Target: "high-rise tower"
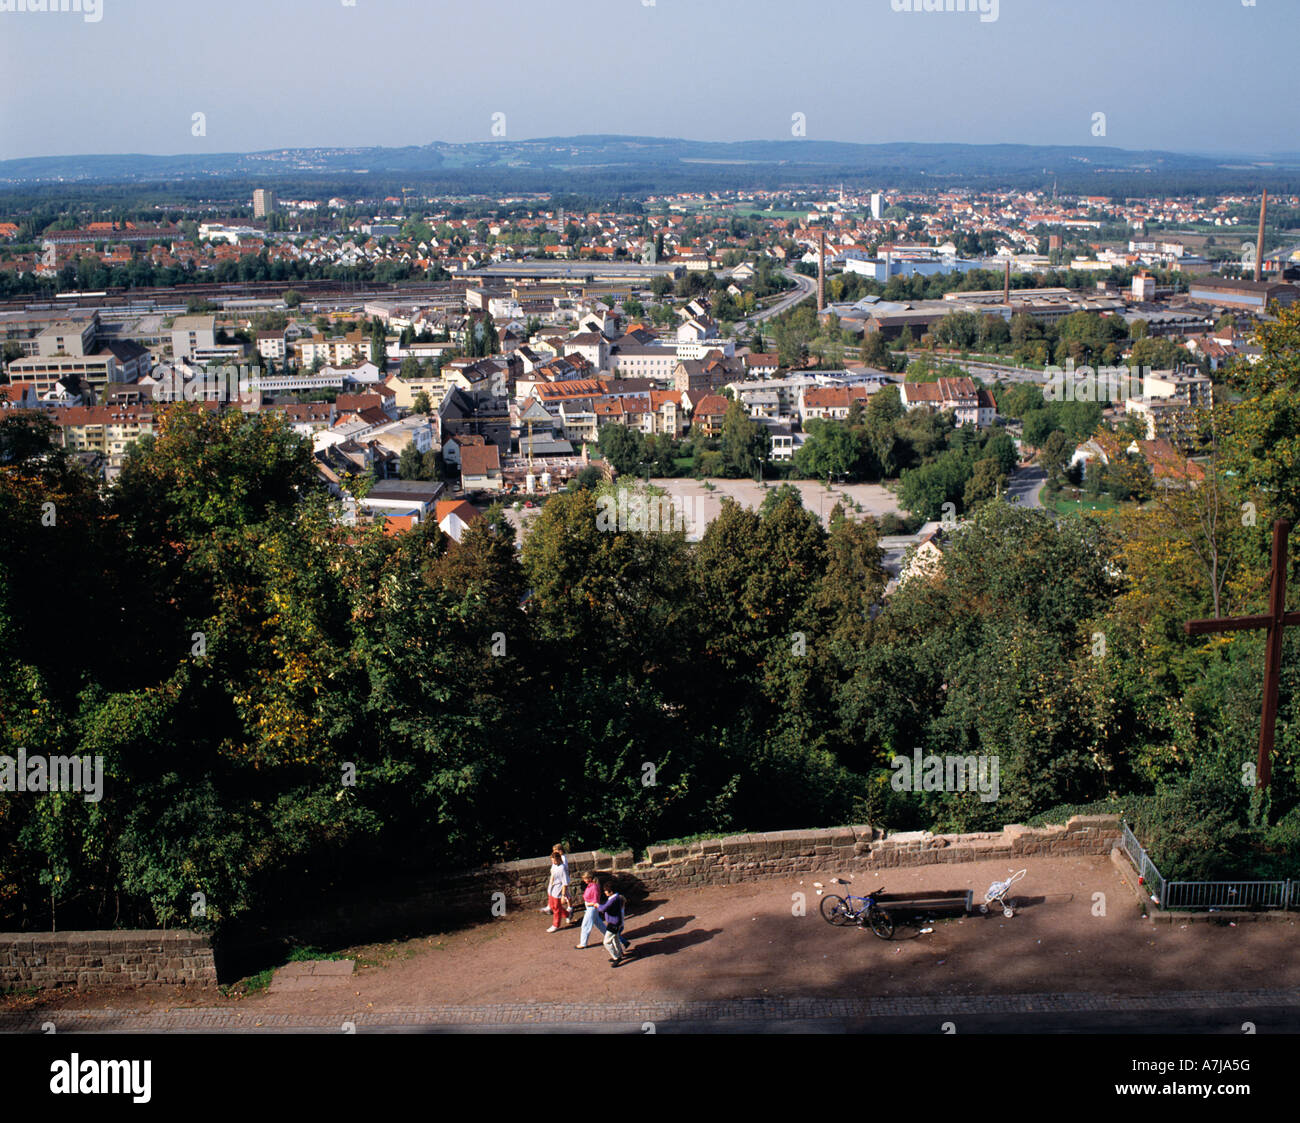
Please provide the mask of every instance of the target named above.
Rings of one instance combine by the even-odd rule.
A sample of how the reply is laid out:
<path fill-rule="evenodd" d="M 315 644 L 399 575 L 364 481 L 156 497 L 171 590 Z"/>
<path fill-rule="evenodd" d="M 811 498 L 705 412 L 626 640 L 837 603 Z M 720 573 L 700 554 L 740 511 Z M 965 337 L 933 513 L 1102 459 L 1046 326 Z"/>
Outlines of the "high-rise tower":
<path fill-rule="evenodd" d="M 264 218 L 276 209 L 274 190 L 258 188 L 253 193 L 253 204 L 254 218 Z"/>

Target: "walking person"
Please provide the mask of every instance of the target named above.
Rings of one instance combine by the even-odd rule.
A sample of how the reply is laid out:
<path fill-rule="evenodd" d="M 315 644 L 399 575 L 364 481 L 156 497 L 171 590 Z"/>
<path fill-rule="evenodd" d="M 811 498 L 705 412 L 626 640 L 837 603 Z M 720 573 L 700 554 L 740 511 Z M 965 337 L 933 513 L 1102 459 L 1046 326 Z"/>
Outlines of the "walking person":
<path fill-rule="evenodd" d="M 568 881 L 568 866 L 561 850 L 557 846 L 551 856 L 552 862 L 548 887 L 548 905 L 552 915 L 553 922 L 546 932 L 553 933 L 565 926 L 569 912 L 569 906 L 567 893 Z"/>
<path fill-rule="evenodd" d="M 593 927 L 598 928 L 603 938 L 608 929 L 599 914 L 600 894 L 600 882 L 592 872 L 583 872 L 582 877 L 584 884 L 583 896 L 584 913 L 577 950 L 587 949 Z"/>
<path fill-rule="evenodd" d="M 626 903 L 625 898 L 614 888 L 607 892 L 605 901 L 597 910 L 606 927 L 603 943 L 611 958 L 611 967 L 616 968 L 624 961 L 627 953 L 626 943 L 621 939 L 625 921 Z"/>
<path fill-rule="evenodd" d="M 564 874 L 565 882 L 567 885 L 569 878 L 569 872 L 567 860 L 562 844 L 556 843 L 552 849 L 552 855 L 559 854 L 564 868 Z M 545 914 L 553 911 L 549 903 L 539 910 Z"/>

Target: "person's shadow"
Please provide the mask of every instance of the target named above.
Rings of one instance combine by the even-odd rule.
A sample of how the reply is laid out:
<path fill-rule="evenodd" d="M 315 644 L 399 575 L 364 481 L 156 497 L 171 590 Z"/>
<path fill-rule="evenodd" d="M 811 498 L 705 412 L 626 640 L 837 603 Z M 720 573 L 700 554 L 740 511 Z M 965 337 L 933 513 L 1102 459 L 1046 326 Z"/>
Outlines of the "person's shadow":
<path fill-rule="evenodd" d="M 696 929 L 672 935 L 657 935 L 652 924 L 649 931 L 643 928 L 636 933 L 629 933 L 631 940 L 629 950 L 635 958 L 647 958 L 660 955 L 670 955 L 708 941 L 720 933 L 723 929 Z M 694 918 L 674 918 L 672 923 L 679 928 Z M 670 921 L 656 922 L 656 926 Z"/>
<path fill-rule="evenodd" d="M 681 917 L 668 917 L 650 921 L 633 931 L 629 929 L 627 933 L 628 938 L 634 940 L 648 936 L 665 934 L 679 930 L 693 920 L 695 916 L 683 916 Z"/>

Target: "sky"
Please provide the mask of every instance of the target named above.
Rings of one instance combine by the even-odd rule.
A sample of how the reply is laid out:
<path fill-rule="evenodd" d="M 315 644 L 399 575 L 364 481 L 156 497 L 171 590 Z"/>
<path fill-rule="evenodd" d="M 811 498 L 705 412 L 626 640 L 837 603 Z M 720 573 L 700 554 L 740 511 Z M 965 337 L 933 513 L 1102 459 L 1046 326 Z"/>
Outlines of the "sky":
<path fill-rule="evenodd" d="M 354 0 L 62 0 L 91 11 L 15 11 L 29 3 L 58 6 L 60 0 L 0 0 L 0 68 L 6 92 L 0 112 L 0 158 L 113 153 L 173 154 L 492 140 L 494 120 L 510 139 L 609 133 L 721 141 L 791 138 L 798 113 L 808 138 L 873 143 L 901 141 L 1086 145 L 1252 155 L 1300 151 L 1300 91 L 1294 57 L 1300 41 L 1300 0 L 971 0 L 975 12 L 905 11 L 914 0 Z M 204 135 L 194 136 L 194 113 L 203 113 Z"/>

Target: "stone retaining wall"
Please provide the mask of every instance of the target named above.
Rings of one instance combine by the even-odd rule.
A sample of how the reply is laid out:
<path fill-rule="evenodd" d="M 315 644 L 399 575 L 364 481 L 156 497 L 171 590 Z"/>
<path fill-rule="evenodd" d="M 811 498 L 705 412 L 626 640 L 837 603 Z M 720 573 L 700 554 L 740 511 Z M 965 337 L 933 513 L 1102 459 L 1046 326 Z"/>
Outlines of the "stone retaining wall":
<path fill-rule="evenodd" d="M 206 934 L 190 931 L 149 931 L 115 930 L 53 933 L 0 933 L 0 988 L 112 985 L 133 985 L 146 982 L 188 986 L 215 985 L 217 978 L 210 938 Z"/>
<path fill-rule="evenodd" d="M 661 893 L 673 888 L 719 886 L 813 872 L 846 872 L 1039 856 L 1108 855 L 1121 834 L 1118 816 L 1073 816 L 1065 825 L 1034 828 L 1011 824 L 999 832 L 958 835 L 933 835 L 927 831 L 888 835 L 864 825 L 814 830 L 792 830 L 700 840 L 684 845 L 650 847 L 645 860 L 637 862 L 633 852 L 577 852 L 569 855 L 570 873 L 575 877 L 586 870 L 606 870 L 634 892 Z M 509 906 L 538 907 L 544 904 L 550 857 L 499 864 L 449 883 L 443 888 L 447 907 L 487 912 L 492 892 L 504 893 Z"/>

